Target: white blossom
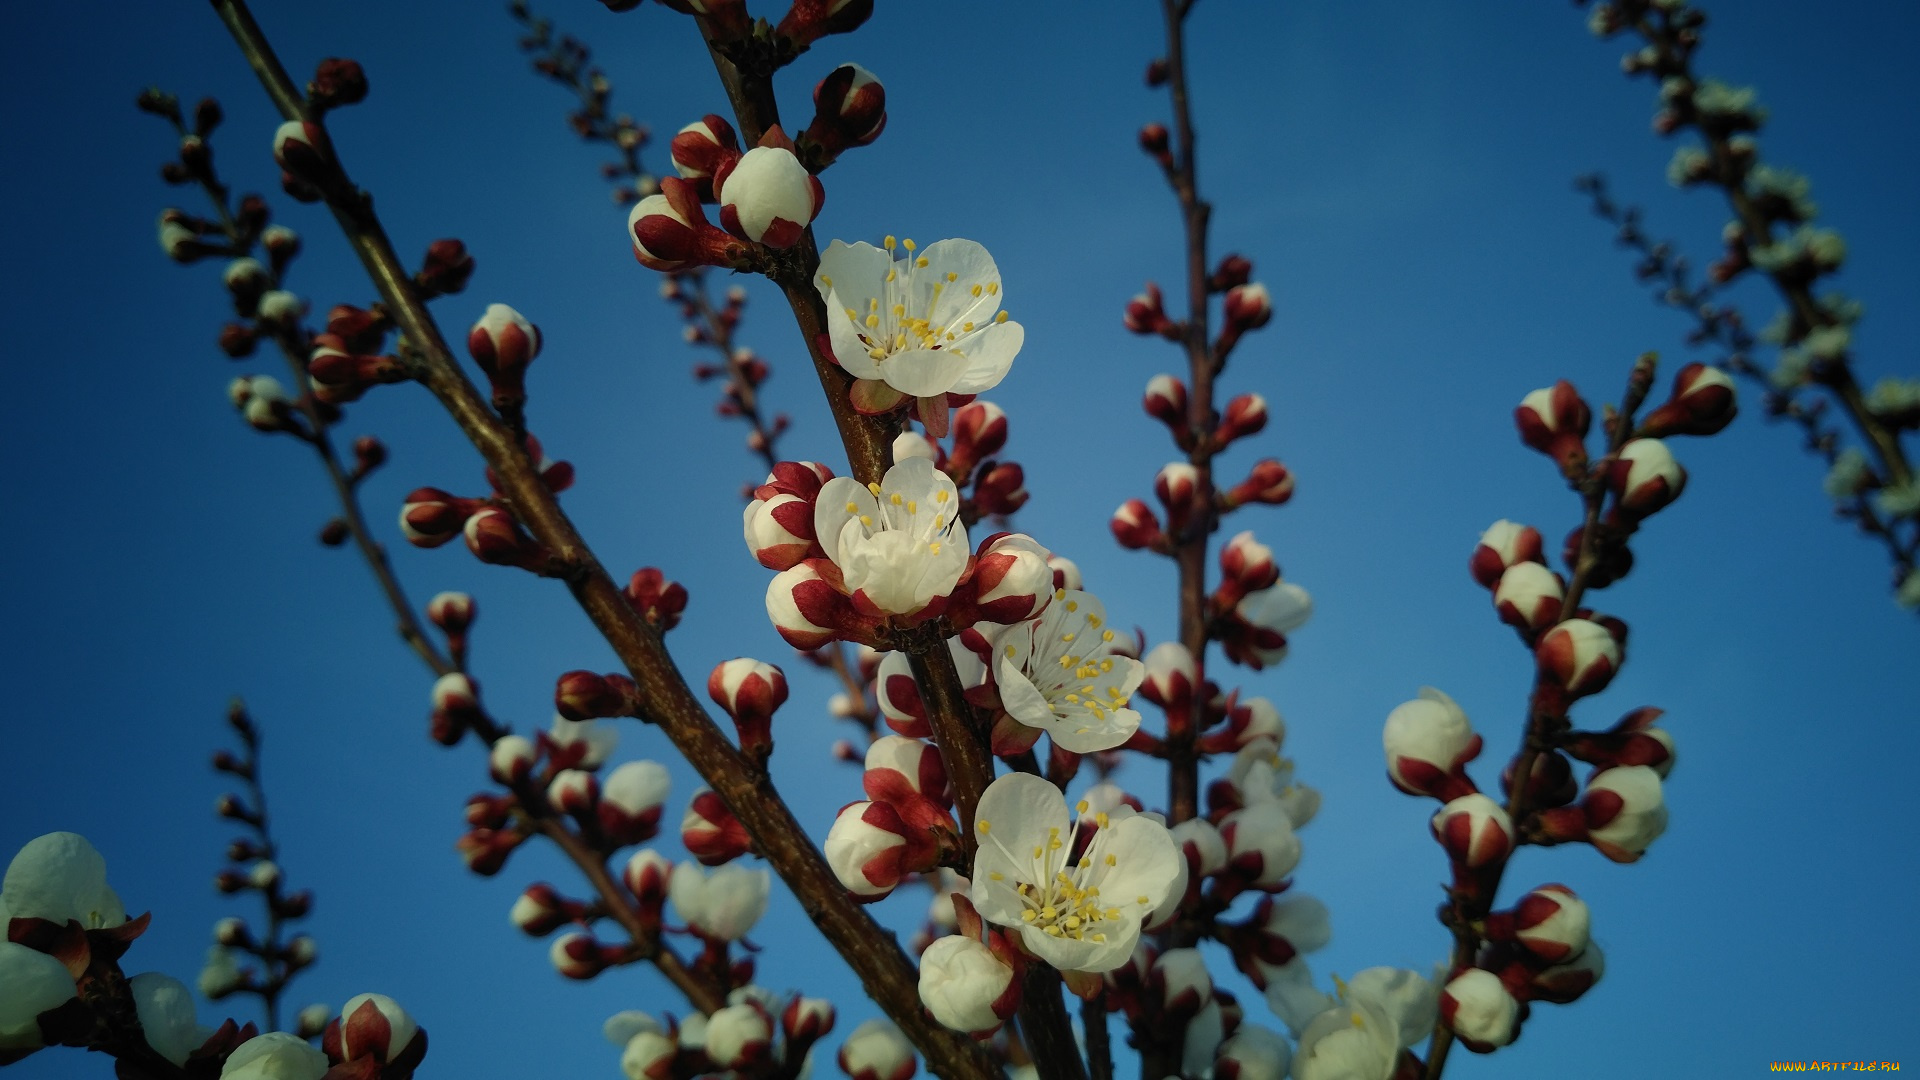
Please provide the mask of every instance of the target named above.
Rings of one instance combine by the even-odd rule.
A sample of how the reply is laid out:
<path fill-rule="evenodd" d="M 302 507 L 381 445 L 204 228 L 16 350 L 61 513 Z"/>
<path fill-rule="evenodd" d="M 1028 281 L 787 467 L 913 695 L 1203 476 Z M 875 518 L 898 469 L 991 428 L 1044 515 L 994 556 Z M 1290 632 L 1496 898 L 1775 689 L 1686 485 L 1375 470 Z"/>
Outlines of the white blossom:
<path fill-rule="evenodd" d="M 0 885 L 0 906 L 13 918 L 42 918 L 62 925 L 75 920 L 85 929 L 105 929 L 126 923 L 126 908 L 107 883 L 104 859 L 83 836 L 69 832 L 53 832 L 29 841 L 13 858 Z"/>
<path fill-rule="evenodd" d="M 130 977 L 128 984 L 141 1028 L 147 1043 L 156 1053 L 177 1065 L 183 1065 L 194 1049 L 203 1044 L 211 1033 L 202 1030 L 197 1023 L 192 995 L 186 986 L 178 980 L 161 973 L 149 972 Z"/>
<path fill-rule="evenodd" d="M 20 944 L 0 939 L 0 1052 L 32 1049 L 44 1045 L 37 1019 L 39 1014 L 58 1007 L 77 995 L 74 977 L 58 959 Z"/>
<path fill-rule="evenodd" d="M 325 1054 L 294 1034 L 283 1032 L 268 1032 L 248 1040 L 235 1049 L 227 1059 L 220 1074 L 220 1080 L 320 1080 L 330 1068 Z"/>
<path fill-rule="evenodd" d="M 669 881 L 669 897 L 677 916 L 706 937 L 724 941 L 735 941 L 745 936 L 767 911 L 771 874 L 766 869 L 754 870 L 735 864 L 724 865 L 709 872 L 695 862 L 682 862 L 675 869 Z"/>
<path fill-rule="evenodd" d="M 857 606 L 874 614 L 911 615 L 953 592 L 969 558 L 968 536 L 959 518 L 959 496 L 953 481 L 924 458 L 911 458 L 890 468 L 881 483 L 864 486 L 848 477 L 836 477 L 822 486 L 815 505 L 815 533 L 828 556 L 841 572 L 846 590 Z"/>
<path fill-rule="evenodd" d="M 1078 862 L 1069 863 L 1074 831 L 1063 796 L 1052 784 L 1037 776 L 1013 772 L 994 781 L 980 799 L 976 815 L 979 844 L 971 890 L 971 901 L 987 921 L 1019 930 L 1024 946 L 1049 964 L 1066 971 L 1103 972 L 1123 965 L 1132 954 L 1144 920 L 1164 901 L 1177 880 L 1183 859 L 1164 825 L 1145 815 L 1093 815 L 1091 821 L 1100 827 Z"/>
<path fill-rule="evenodd" d="M 1089 753 L 1119 746 L 1140 728 L 1141 714 L 1127 706 L 1147 671 L 1143 663 L 1116 652 L 1117 632 L 1107 627 L 1104 606 L 1092 594 L 1061 589 L 1039 618 L 1010 626 L 993 636 L 995 677 L 1005 710 L 1024 726 L 1044 729 L 1055 744 L 1074 753 Z"/>
<path fill-rule="evenodd" d="M 1000 309 L 1001 278 L 990 254 L 980 244 L 964 239 L 941 240 L 918 252 L 912 240 L 904 241 L 905 259 L 895 260 L 896 243 L 890 236 L 882 247 L 834 241 L 822 255 L 816 285 L 828 310 L 830 342 L 839 364 L 857 379 L 881 382 L 901 395 L 923 398 L 984 392 L 1001 382 L 1024 341 L 1024 329 Z"/>

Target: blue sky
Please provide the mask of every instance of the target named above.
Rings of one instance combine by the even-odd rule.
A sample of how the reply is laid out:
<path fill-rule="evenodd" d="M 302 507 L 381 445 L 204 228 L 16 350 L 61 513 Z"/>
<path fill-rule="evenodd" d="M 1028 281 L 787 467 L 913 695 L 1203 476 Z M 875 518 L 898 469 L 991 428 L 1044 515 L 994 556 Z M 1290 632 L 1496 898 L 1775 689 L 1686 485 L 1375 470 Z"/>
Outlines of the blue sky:
<path fill-rule="evenodd" d="M 223 703 L 243 694 L 267 730 L 269 781 L 290 880 L 317 889 L 321 962 L 293 997 L 334 1003 L 369 988 L 397 996 L 434 1034 L 428 1076 L 618 1075 L 599 1022 L 617 1008 L 672 1009 L 667 987 L 639 970 L 568 984 L 505 918 L 518 889 L 536 878 L 576 886 L 558 860 L 527 850 L 495 880 L 474 880 L 453 854 L 464 796 L 487 785 L 474 747 L 446 753 L 425 739 L 427 676 L 398 644 L 363 567 L 311 540 L 329 513 L 322 476 L 300 447 L 239 425 L 223 396 L 236 365 L 212 348 L 225 308 L 216 267 L 174 268 L 152 241 L 158 209 L 189 196 L 154 179 L 171 139 L 130 101 L 148 82 L 228 107 L 215 154 L 231 183 L 267 192 L 307 243 L 291 283 L 319 307 L 371 297 L 325 214 L 279 197 L 266 147 L 276 118 L 204 5 L 35 5 L 17 13 L 1 75 L 11 266 L 1 295 L 11 361 L 0 421 L 7 452 L 8 771 L 0 849 L 58 828 L 92 837 L 129 907 L 156 915 L 129 964 L 193 978 L 216 917 L 242 911 L 208 886 L 228 831 L 211 817 Z M 1394 793 L 1381 773 L 1379 726 L 1391 706 L 1434 684 L 1460 700 L 1488 741 L 1483 784 L 1516 744 L 1531 664 L 1463 569 L 1480 529 L 1505 516 L 1563 535 L 1576 510 L 1548 464 L 1514 439 L 1509 412 L 1523 393 L 1562 377 L 1609 401 L 1643 349 L 1682 363 L 1681 320 L 1649 303 L 1568 181 L 1597 166 L 1696 256 L 1710 257 L 1723 212 L 1712 196 L 1668 189 L 1647 84 L 1628 82 L 1570 5 L 1256 4 L 1207 0 L 1191 23 L 1203 185 L 1215 203 L 1214 250 L 1247 253 L 1276 298 L 1276 319 L 1237 352 L 1223 390 L 1265 393 L 1273 422 L 1222 467 L 1279 455 L 1300 478 L 1294 503 L 1228 523 L 1256 530 L 1318 607 L 1285 666 L 1238 682 L 1280 705 L 1301 779 L 1325 792 L 1296 885 L 1330 903 L 1336 935 L 1316 971 L 1433 964 L 1447 943 L 1432 915 L 1446 867 L 1425 830 L 1430 806 Z M 1679 747 L 1669 832 L 1638 866 L 1616 867 L 1585 847 L 1524 852 L 1508 887 L 1563 881 L 1591 901 L 1608 978 L 1577 1006 L 1538 1009 L 1515 1048 L 1451 1066 L 1458 1076 L 1744 1075 L 1777 1058 L 1914 1059 L 1920 940 L 1907 916 L 1915 884 L 1915 623 L 1890 603 L 1881 553 L 1831 520 L 1816 464 L 1753 407 L 1721 438 L 1677 442 L 1691 485 L 1641 536 L 1635 575 L 1600 599 L 1634 628 L 1625 672 L 1575 718 L 1597 728 L 1642 703 L 1664 706 Z M 615 572 L 656 564 L 690 587 L 694 604 L 670 644 L 690 674 L 744 653 L 787 665 L 796 690 L 776 724 L 775 776 L 820 836 L 858 774 L 826 771 L 828 685 L 793 665 L 760 608 L 766 576 L 739 548 L 737 486 L 756 473 L 736 427 L 717 422 L 651 274 L 634 265 L 586 150 L 562 126 L 567 97 L 526 72 L 505 13 L 490 4 L 421 0 L 402 5 L 261 3 L 258 14 L 296 75 L 332 54 L 361 59 L 374 91 L 331 129 L 404 253 L 459 235 L 480 262 L 473 286 L 435 309 L 453 330 L 504 300 L 541 325 L 548 344 L 531 377 L 533 427 L 581 476 L 565 503 Z M 865 31 L 817 47 L 780 84 L 788 114 L 804 120 L 811 81 L 848 58 L 875 70 L 889 87 L 889 130 L 829 172 L 821 238 L 969 236 L 994 252 L 1028 344 L 999 391 L 1034 496 L 1019 525 L 1080 563 L 1115 619 L 1166 637 L 1174 617 L 1171 568 L 1111 544 L 1105 517 L 1173 454 L 1136 402 L 1146 379 L 1181 362 L 1170 346 L 1125 335 L 1120 308 L 1147 277 L 1171 282 L 1181 263 L 1176 208 L 1133 134 L 1167 108 L 1138 78 L 1158 44 L 1157 4 L 882 6 Z M 1825 220 L 1851 242 L 1841 286 L 1868 305 L 1857 338 L 1865 379 L 1912 369 L 1920 209 L 1911 196 L 1920 11 L 1860 0 L 1808 7 L 1772 0 L 1714 9 L 1702 69 L 1762 91 L 1767 159 L 1810 172 Z M 415 598 L 458 587 L 480 599 L 474 661 L 493 708 L 524 731 L 545 724 L 554 674 L 614 661 L 558 587 L 445 550 L 394 552 Z M 556 0 L 548 11 L 597 47 L 622 107 L 665 133 L 725 103 L 689 25 L 657 6 L 616 17 L 586 0 Z M 479 465 L 424 394 L 401 386 L 352 407 L 345 433 L 377 432 L 394 452 L 365 495 L 383 529 L 413 486 L 480 489 Z M 795 416 L 789 456 L 844 460 L 773 293 L 753 283 L 744 340 L 773 362 L 772 403 Z M 836 999 L 844 1033 L 871 1012 L 789 902 L 762 926 L 761 981 Z M 105 1075 L 108 1065 L 47 1052 L 13 1069 L 22 1078 Z M 663 737 L 631 724 L 621 754 L 671 758 Z M 919 894 L 877 908 L 904 936 L 920 921 Z M 1152 801 L 1161 779 L 1139 766 L 1121 777 Z M 1755 324 L 1776 306 L 1756 290 L 1743 295 Z M 695 788 L 681 771 L 669 818 Z"/>

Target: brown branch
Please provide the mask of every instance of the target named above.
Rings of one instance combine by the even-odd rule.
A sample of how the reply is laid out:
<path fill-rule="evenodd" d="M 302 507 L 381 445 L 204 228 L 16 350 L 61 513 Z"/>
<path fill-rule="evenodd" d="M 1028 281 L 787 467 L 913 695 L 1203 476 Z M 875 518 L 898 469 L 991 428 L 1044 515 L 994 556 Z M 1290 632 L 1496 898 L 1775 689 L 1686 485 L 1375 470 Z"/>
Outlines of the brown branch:
<path fill-rule="evenodd" d="M 848 896 L 784 803 L 707 715 L 668 655 L 658 632 L 640 617 L 576 531 L 517 440 L 465 376 L 415 291 L 368 199 L 352 192 L 343 172 L 329 206 L 402 332 L 421 357 L 420 379 L 442 403 L 497 476 L 500 492 L 522 525 L 553 554 L 555 570 L 564 576 L 574 597 L 636 680 L 650 720 L 658 725 L 747 829 L 755 847 L 795 893 L 809 917 L 859 975 L 868 996 L 879 1004 L 925 1054 L 932 1072 L 949 1077 L 989 1077 L 994 1071 L 977 1045 L 933 1022 L 920 1007 L 915 968 L 896 943 Z M 284 118 L 312 121 L 304 102 L 242 0 L 213 0 L 216 9 Z M 871 474 L 886 448 L 870 425 L 860 425 L 865 441 L 849 440 L 849 454 Z M 792 300 L 796 283 L 786 283 Z"/>

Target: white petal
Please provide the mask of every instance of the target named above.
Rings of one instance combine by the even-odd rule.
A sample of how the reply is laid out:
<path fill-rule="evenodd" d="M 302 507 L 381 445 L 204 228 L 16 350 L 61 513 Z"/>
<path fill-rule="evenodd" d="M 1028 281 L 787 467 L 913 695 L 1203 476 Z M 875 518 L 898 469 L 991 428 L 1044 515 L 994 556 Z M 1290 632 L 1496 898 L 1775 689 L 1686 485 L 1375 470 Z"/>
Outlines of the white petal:
<path fill-rule="evenodd" d="M 1024 343 L 1024 329 L 1019 322 L 1008 321 L 989 325 L 963 341 L 963 350 L 968 359 L 968 366 L 951 388 L 953 393 L 981 393 L 999 384 L 1005 376 Z"/>

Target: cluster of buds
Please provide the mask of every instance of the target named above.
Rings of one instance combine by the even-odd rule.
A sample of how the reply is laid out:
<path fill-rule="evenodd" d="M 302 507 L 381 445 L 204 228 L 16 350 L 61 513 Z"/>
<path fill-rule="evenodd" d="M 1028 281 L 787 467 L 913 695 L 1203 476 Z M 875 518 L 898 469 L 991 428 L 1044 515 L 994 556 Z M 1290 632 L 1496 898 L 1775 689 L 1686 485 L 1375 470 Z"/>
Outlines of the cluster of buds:
<path fill-rule="evenodd" d="M 958 827 L 951 814 L 952 799 L 945 767 L 938 751 L 928 741 L 891 734 L 874 740 L 867 750 L 862 781 L 867 799 L 848 804 L 836 817 L 823 847 L 829 864 L 850 895 L 861 902 L 873 902 L 889 896 L 909 875 L 932 872 L 958 849 Z"/>
<path fill-rule="evenodd" d="M 814 174 L 822 171 L 849 148 L 869 145 L 879 138 L 887 123 L 885 87 L 874 74 L 858 64 L 848 63 L 835 68 L 815 86 L 813 93 L 815 112 L 810 125 L 796 142 L 801 159 Z"/>
<path fill-rule="evenodd" d="M 1512 909 L 1492 912 L 1484 919 L 1487 944 L 1473 966 L 1455 972 L 1439 992 L 1439 1017 L 1469 1050 L 1483 1054 L 1515 1041 L 1534 1001 L 1569 1004 L 1585 993 L 1604 973 L 1604 957 L 1599 947 L 1591 942 L 1589 906 L 1565 885 L 1547 884 L 1529 891 Z"/>
<path fill-rule="evenodd" d="M 744 243 L 779 251 L 797 243 L 824 203 L 824 189 L 795 154 L 793 144 L 777 126 L 770 129 L 755 148 L 739 153 L 732 128 L 717 116 L 709 116 L 676 134 L 671 153 L 682 178 L 663 179 L 660 193 L 641 200 L 629 214 L 628 229 L 637 260 L 650 268 L 670 273 L 701 265 L 745 266 L 753 256 Z M 719 204 L 721 228 L 714 228 L 700 204 L 707 199 Z"/>
<path fill-rule="evenodd" d="M 1301 587 L 1280 581 L 1280 571 L 1270 547 L 1257 541 L 1250 530 L 1235 535 L 1219 552 L 1222 580 L 1210 599 L 1211 635 L 1220 641 L 1227 658 L 1257 670 L 1281 661 L 1287 654 L 1287 635 L 1302 626 L 1312 614 L 1311 598 Z"/>
<path fill-rule="evenodd" d="M 470 552 L 483 563 L 520 567 L 540 574 L 546 572 L 551 561 L 548 551 L 523 530 L 499 495 L 482 498 L 460 497 L 435 487 L 422 487 L 405 496 L 399 518 L 402 534 L 415 547 L 437 548 L 461 536 Z M 574 480 L 572 464 L 548 459 L 539 440 L 529 434 L 523 443 L 544 485 L 556 495 L 566 490 Z M 496 480 L 489 468 L 488 479 L 491 485 Z"/>
<path fill-rule="evenodd" d="M 405 381 L 410 374 L 395 356 L 355 354 L 347 341 L 330 332 L 314 337 L 308 360 L 308 376 L 314 398 L 331 406 L 356 401 L 375 385 Z"/>

